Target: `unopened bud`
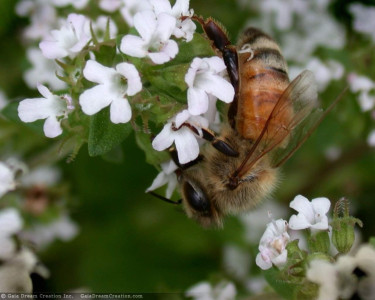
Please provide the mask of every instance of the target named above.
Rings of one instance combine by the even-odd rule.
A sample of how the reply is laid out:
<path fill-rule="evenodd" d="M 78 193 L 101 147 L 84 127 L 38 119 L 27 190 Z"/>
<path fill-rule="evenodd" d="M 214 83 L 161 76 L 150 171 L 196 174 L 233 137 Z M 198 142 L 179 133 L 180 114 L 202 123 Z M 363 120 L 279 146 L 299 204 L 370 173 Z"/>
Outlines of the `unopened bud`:
<path fill-rule="evenodd" d="M 342 198 L 336 204 L 334 210 L 334 214 L 332 224 L 332 242 L 338 251 L 343 254 L 349 252 L 354 242 L 355 238 L 354 226 L 357 224 L 362 228 L 362 222 L 358 219 L 350 216 L 349 211 L 349 200 Z"/>

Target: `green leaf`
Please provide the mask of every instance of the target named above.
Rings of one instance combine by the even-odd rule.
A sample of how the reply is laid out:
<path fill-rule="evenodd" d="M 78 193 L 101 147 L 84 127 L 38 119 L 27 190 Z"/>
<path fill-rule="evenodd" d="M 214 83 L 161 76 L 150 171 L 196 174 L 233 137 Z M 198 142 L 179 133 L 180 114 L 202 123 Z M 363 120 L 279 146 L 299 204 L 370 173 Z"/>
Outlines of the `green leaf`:
<path fill-rule="evenodd" d="M 113 64 L 114 59 L 116 54 L 116 49 L 115 45 L 111 46 L 107 45 L 101 45 L 99 49 L 99 51 L 95 51 L 95 55 L 96 61 L 97 61 L 101 64 L 111 67 Z"/>
<path fill-rule="evenodd" d="M 131 126 L 129 123 L 123 124 L 113 124 L 110 120 L 110 114 L 109 107 L 107 107 L 92 117 L 91 116 L 88 144 L 88 151 L 90 156 L 95 156 L 102 155 L 110 151 L 119 144 L 130 134 L 131 130 Z"/>
<path fill-rule="evenodd" d="M 139 147 L 143 150 L 146 156 L 146 162 L 157 167 L 163 162 L 169 159 L 170 159 L 170 155 L 165 151 L 157 151 L 152 147 L 151 136 L 145 133 L 141 132 L 136 132 L 136 142 Z"/>
<path fill-rule="evenodd" d="M 148 79 L 153 87 L 171 96 L 176 100 L 183 103 L 187 103 L 186 89 L 187 91 L 187 85 L 185 82 L 185 75 L 189 68 L 190 64 L 180 64 L 158 69 L 148 74 Z"/>
<path fill-rule="evenodd" d="M 295 295 L 298 289 L 299 285 L 292 283 L 286 281 L 282 279 L 281 274 L 281 273 L 276 267 L 272 267 L 272 268 L 265 271 L 264 270 L 265 279 L 276 292 L 278 294 L 284 298 L 287 299 L 294 299 L 294 295 Z"/>
<path fill-rule="evenodd" d="M 188 43 L 184 41 L 179 41 L 179 52 L 173 61 L 168 64 L 174 63 L 172 64 L 181 63 L 190 63 L 196 57 L 210 57 L 215 55 L 215 51 L 213 49 L 211 45 L 211 41 L 210 41 L 201 35 L 203 34 L 195 33 L 193 39 Z"/>

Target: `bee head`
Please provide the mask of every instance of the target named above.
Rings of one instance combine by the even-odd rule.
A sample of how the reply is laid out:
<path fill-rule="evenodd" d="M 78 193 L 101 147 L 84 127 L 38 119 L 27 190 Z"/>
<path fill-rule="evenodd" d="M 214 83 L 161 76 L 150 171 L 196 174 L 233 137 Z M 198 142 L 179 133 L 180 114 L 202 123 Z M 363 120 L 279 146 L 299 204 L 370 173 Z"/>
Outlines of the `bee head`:
<path fill-rule="evenodd" d="M 222 227 L 222 221 L 221 214 L 209 197 L 207 193 L 204 189 L 201 184 L 194 180 L 190 179 L 184 179 L 182 183 L 182 193 L 183 203 L 186 212 L 189 217 L 194 219 L 204 227 Z"/>

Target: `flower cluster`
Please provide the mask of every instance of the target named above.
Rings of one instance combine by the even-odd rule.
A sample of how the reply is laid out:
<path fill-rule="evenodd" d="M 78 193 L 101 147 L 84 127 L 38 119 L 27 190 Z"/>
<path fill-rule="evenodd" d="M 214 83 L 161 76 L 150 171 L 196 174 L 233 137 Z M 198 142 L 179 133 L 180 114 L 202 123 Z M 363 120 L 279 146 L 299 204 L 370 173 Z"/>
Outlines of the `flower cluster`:
<path fill-rule="evenodd" d="M 326 198 L 317 198 L 310 201 L 306 198 L 298 194 L 290 204 L 290 207 L 297 211 L 298 215 L 292 215 L 288 224 L 284 219 L 279 219 L 268 224 L 267 228 L 260 241 L 259 248 L 260 252 L 256 258 L 256 262 L 259 267 L 265 270 L 270 268 L 274 265 L 281 268 L 287 263 L 287 251 L 286 246 L 291 240 L 290 236 L 287 232 L 288 228 L 292 230 L 299 230 L 310 229 L 312 233 L 316 233 L 318 231 L 328 231 L 328 219 L 327 215 L 331 202 Z"/>

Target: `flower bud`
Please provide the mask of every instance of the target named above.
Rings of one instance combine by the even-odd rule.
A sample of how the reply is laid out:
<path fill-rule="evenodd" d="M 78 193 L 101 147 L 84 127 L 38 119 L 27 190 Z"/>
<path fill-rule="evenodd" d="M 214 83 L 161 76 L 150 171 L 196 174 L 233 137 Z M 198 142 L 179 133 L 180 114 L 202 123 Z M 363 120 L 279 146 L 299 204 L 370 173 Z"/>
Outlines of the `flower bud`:
<path fill-rule="evenodd" d="M 348 253 L 354 243 L 355 237 L 354 227 L 357 223 L 361 228 L 363 223 L 359 220 L 349 215 L 349 200 L 342 198 L 336 204 L 334 210 L 334 214 L 332 224 L 332 242 L 336 248 L 340 253 Z"/>
<path fill-rule="evenodd" d="M 321 231 L 317 233 L 308 237 L 308 245 L 310 252 L 310 253 L 314 253 L 318 252 L 323 253 L 328 253 L 328 252 L 330 248 L 330 241 L 328 231 Z"/>

